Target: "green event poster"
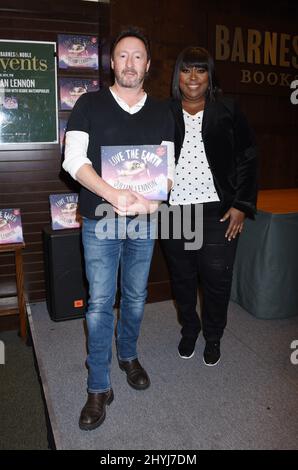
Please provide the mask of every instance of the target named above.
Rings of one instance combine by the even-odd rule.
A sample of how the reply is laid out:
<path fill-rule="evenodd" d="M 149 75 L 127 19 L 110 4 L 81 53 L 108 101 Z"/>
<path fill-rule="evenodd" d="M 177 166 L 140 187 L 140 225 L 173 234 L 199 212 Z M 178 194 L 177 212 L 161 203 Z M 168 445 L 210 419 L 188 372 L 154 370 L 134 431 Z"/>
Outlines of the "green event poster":
<path fill-rule="evenodd" d="M 54 143 L 58 143 L 57 89 L 56 68 L 56 44 L 51 42 L 17 41 L 0 39 L 0 144 Z"/>

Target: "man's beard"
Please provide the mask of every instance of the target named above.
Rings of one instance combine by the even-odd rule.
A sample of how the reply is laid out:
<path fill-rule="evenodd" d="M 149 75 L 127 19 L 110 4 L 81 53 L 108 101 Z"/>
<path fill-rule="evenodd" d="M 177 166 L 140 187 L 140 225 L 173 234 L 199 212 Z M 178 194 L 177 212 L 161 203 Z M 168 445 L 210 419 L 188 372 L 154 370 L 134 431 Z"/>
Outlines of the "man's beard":
<path fill-rule="evenodd" d="M 136 88 L 141 84 L 143 83 L 145 77 L 146 71 L 140 76 L 134 69 L 125 69 L 119 73 L 118 71 L 114 71 L 115 75 L 115 79 L 119 85 L 125 88 Z M 135 74 L 133 75 L 125 75 L 129 72 L 131 72 Z"/>

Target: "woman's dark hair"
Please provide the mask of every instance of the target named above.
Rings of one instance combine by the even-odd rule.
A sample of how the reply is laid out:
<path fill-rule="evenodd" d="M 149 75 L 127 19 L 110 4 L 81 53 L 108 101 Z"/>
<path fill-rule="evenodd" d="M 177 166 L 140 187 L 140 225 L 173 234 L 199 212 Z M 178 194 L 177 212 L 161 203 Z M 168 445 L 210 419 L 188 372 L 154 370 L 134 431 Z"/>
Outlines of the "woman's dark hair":
<path fill-rule="evenodd" d="M 173 75 L 172 86 L 172 95 L 175 99 L 182 100 L 182 97 L 179 86 L 179 81 L 180 71 L 184 69 L 184 68 L 193 67 L 203 68 L 208 72 L 209 84 L 206 94 L 206 99 L 212 101 L 216 101 L 217 95 L 221 92 L 215 73 L 214 60 L 207 50 L 201 47 L 187 47 L 178 55 L 175 66 Z"/>
<path fill-rule="evenodd" d="M 112 43 L 111 48 L 111 56 L 113 59 L 113 54 L 116 47 L 119 42 L 123 39 L 127 37 L 134 37 L 140 39 L 144 44 L 147 54 L 147 62 L 151 59 L 150 46 L 149 40 L 148 39 L 142 31 L 138 28 L 132 26 L 119 33 Z"/>

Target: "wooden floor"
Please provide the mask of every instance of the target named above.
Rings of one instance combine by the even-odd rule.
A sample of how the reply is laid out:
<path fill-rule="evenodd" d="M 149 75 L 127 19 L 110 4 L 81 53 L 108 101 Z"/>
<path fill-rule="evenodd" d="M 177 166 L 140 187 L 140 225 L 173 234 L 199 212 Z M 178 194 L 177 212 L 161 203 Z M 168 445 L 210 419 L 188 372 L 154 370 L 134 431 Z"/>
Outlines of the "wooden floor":
<path fill-rule="evenodd" d="M 286 213 L 298 212 L 298 188 L 293 188 L 291 189 L 286 189 L 264 190 L 260 190 L 258 194 L 257 207 L 260 210 L 277 214 Z"/>

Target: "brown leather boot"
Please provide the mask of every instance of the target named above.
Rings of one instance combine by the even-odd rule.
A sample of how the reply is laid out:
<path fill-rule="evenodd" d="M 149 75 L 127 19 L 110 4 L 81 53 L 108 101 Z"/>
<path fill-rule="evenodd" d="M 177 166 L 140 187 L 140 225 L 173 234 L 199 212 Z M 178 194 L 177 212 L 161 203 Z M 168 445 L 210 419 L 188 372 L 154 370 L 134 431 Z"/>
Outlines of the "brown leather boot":
<path fill-rule="evenodd" d="M 120 369 L 125 371 L 127 375 L 127 381 L 130 386 L 138 390 L 142 390 L 148 388 L 150 385 L 150 380 L 148 375 L 144 368 L 141 365 L 138 360 L 139 359 L 135 359 L 131 361 L 123 361 L 119 360 Z"/>
<path fill-rule="evenodd" d="M 109 391 L 102 393 L 88 393 L 88 398 L 86 403 L 81 412 L 79 421 L 79 425 L 80 429 L 85 430 L 92 430 L 96 428 L 102 424 L 106 416 L 106 405 L 110 405 L 114 398 L 113 390 L 111 388 Z"/>

